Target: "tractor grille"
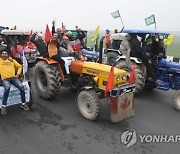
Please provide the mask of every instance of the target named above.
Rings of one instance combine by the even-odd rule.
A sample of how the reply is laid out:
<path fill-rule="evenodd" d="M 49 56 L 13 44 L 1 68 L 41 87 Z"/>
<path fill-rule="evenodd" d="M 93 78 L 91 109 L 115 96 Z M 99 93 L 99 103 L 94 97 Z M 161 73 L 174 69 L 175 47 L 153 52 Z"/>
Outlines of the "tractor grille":
<path fill-rule="evenodd" d="M 172 86 L 173 84 L 172 88 L 176 90 L 180 90 L 180 77 L 178 76 L 176 76 L 174 80 Z"/>

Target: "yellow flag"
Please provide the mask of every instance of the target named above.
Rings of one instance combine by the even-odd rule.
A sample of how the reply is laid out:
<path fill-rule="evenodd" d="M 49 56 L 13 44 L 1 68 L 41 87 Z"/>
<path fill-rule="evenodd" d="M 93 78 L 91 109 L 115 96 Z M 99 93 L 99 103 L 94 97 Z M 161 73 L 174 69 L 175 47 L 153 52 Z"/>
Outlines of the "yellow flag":
<path fill-rule="evenodd" d="M 167 39 L 164 39 L 164 44 L 167 45 L 171 45 L 174 39 L 175 35 L 176 34 L 173 34 L 169 35 Z"/>
<path fill-rule="evenodd" d="M 96 40 L 99 36 L 99 24 L 96 29 L 92 38 L 91 39 L 92 42 L 96 41 Z"/>

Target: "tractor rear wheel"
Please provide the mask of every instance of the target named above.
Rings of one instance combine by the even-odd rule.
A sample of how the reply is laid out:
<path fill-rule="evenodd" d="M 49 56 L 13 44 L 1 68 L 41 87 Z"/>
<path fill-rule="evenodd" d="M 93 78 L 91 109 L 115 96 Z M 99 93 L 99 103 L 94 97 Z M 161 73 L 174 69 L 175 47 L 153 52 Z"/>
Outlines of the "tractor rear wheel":
<path fill-rule="evenodd" d="M 99 117 L 100 113 L 100 108 L 101 108 L 99 99 L 95 91 L 91 89 L 92 90 L 83 90 L 78 93 L 77 98 L 77 102 L 78 108 L 82 116 L 87 119 L 91 121 L 95 120 Z"/>
<path fill-rule="evenodd" d="M 135 82 L 134 80 L 135 88 L 135 93 L 139 93 L 144 87 L 145 83 L 145 76 L 143 72 L 143 69 L 138 65 L 136 65 L 135 76 Z M 125 60 L 122 60 L 118 62 L 116 66 L 118 68 L 120 68 L 127 71 L 129 76 L 130 76 L 131 70 L 134 63 L 132 61 L 131 64 L 131 69 L 128 69 L 126 65 Z"/>
<path fill-rule="evenodd" d="M 42 97 L 44 99 L 53 99 L 57 95 L 61 84 L 60 79 L 59 73 L 57 67 L 54 65 L 49 65 L 44 61 L 40 61 L 36 64 L 35 71 L 35 85 L 38 93 L 40 97 Z"/>
<path fill-rule="evenodd" d="M 173 99 L 173 105 L 176 110 L 180 111 L 180 90 L 176 91 L 174 96 Z"/>

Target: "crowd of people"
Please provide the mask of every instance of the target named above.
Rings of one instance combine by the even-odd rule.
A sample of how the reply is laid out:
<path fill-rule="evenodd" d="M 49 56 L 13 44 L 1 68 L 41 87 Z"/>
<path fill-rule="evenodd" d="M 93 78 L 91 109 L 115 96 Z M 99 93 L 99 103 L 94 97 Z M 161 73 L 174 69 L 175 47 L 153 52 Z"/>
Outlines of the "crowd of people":
<path fill-rule="evenodd" d="M 40 56 L 47 57 L 49 57 L 57 61 L 60 65 L 64 75 L 65 74 L 67 73 L 65 69 L 65 63 L 62 57 L 66 57 L 71 56 L 75 58 L 76 59 L 83 61 L 87 60 L 85 56 L 81 53 L 81 49 L 84 48 L 84 39 L 86 36 L 86 35 L 83 30 L 82 30 L 76 26 L 76 30 L 72 32 L 73 31 L 67 31 L 64 26 L 64 28 L 57 28 L 55 32 L 55 23 L 53 20 L 52 25 L 52 38 L 47 42 L 44 41 L 42 36 L 37 33 L 34 33 L 30 39 L 31 42 L 35 44 L 40 54 Z"/>
<path fill-rule="evenodd" d="M 82 30 L 76 26 L 76 30 L 72 32 L 68 31 L 64 28 L 57 28 L 55 31 L 55 23 L 53 20 L 52 25 L 52 36 L 48 42 L 45 42 L 44 37 L 43 39 L 42 33 L 38 33 L 36 32 L 30 36 L 30 38 L 13 40 L 13 41 L 0 34 L 0 83 L 4 88 L 4 92 L 3 96 L 1 114 L 4 114 L 3 115 L 7 113 L 6 104 L 7 106 L 7 100 L 9 95 L 11 84 L 18 88 L 20 92 L 22 105 L 20 106 L 25 110 L 29 110 L 25 97 L 25 92 L 24 87 L 19 77 L 22 72 L 22 65 L 12 58 L 13 54 L 12 52 L 14 45 L 17 51 L 19 47 L 21 51 L 26 45 L 27 47 L 27 42 L 29 42 L 33 43 L 36 47 L 39 53 L 39 55 L 45 58 L 51 58 L 55 60 L 60 63 L 60 65 L 64 74 L 66 74 L 65 66 L 64 63 L 65 63 L 62 57 L 72 56 L 77 59 L 83 61 L 87 60 L 85 56 L 81 54 L 81 49 L 84 48 L 84 39 L 86 36 L 83 30 Z"/>
<path fill-rule="evenodd" d="M 71 56 L 77 59 L 82 61 L 86 61 L 87 59 L 81 52 L 85 47 L 84 38 L 85 40 L 86 35 L 83 30 L 82 30 L 76 26 L 76 31 L 67 31 L 65 27 L 59 28 L 55 29 L 55 23 L 53 20 L 52 25 L 52 29 L 51 34 L 52 36 L 47 42 L 43 37 L 42 33 L 35 32 L 27 39 L 20 39 L 15 43 L 10 40 L 5 38 L 4 36 L 0 34 L 0 81 L 4 87 L 4 94 L 2 102 L 2 107 L 1 114 L 6 114 L 6 110 L 7 100 L 9 93 L 11 84 L 17 87 L 20 91 L 21 99 L 22 103 L 21 107 L 25 110 L 29 109 L 25 99 L 25 92 L 22 84 L 19 78 L 20 73 L 21 75 L 22 69 L 22 65 L 12 58 L 11 57 L 13 56 L 12 52 L 14 44 L 16 44 L 15 48 L 17 50 L 19 48 L 20 52 L 24 46 L 27 45 L 27 42 L 33 43 L 36 47 L 38 51 L 39 55 L 45 58 L 50 58 L 57 61 L 60 65 L 63 73 L 65 76 L 67 73 L 65 67 L 65 62 L 61 57 L 67 57 Z M 161 53 L 165 54 L 164 45 L 162 40 L 158 38 L 158 39 L 154 36 L 149 36 L 143 40 L 139 41 L 137 34 L 129 34 L 127 38 L 131 47 L 131 51 L 130 53 L 131 57 L 141 58 L 143 62 L 147 68 L 147 72 L 148 76 L 152 78 L 155 82 L 157 79 L 155 72 L 156 67 L 153 57 L 158 54 Z M 105 36 L 105 45 L 106 49 L 112 48 L 113 49 L 120 50 L 121 40 L 111 40 L 110 37 L 111 35 L 109 30 L 107 28 Z M 119 32 L 116 28 L 114 31 L 115 34 Z M 17 47 L 19 43 L 20 47 Z"/>

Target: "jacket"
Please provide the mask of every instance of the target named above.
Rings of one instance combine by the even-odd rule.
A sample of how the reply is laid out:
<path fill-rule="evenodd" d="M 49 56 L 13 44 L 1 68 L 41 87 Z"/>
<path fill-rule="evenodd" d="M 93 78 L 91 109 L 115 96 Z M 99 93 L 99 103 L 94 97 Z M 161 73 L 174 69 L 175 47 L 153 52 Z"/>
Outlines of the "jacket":
<path fill-rule="evenodd" d="M 4 80 L 10 78 L 14 78 L 16 74 L 20 74 L 21 74 L 22 70 L 22 65 L 20 65 L 17 61 L 13 59 L 13 61 L 9 61 L 9 59 L 3 60 L 1 57 L 0 60 L 0 71 L 1 79 Z M 17 73 L 16 72 L 17 69 Z"/>
<path fill-rule="evenodd" d="M 36 35 L 37 34 L 33 34 L 30 40 L 31 42 L 35 44 L 40 54 L 40 56 L 44 56 L 43 57 L 47 56 L 48 53 L 46 43 L 42 40 L 37 40 L 35 39 Z"/>

